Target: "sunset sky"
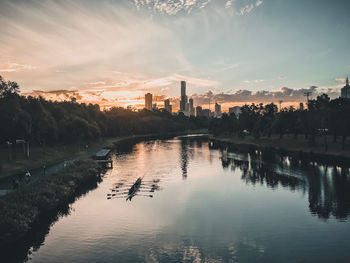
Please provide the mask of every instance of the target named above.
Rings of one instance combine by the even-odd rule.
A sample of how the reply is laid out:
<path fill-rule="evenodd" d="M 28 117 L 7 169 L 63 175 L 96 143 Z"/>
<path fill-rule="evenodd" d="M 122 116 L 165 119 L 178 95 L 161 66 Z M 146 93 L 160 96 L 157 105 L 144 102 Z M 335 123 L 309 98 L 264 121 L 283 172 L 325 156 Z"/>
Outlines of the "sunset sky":
<path fill-rule="evenodd" d="M 83 101 L 109 106 L 143 105 L 143 97 L 146 92 L 151 92 L 161 100 L 167 97 L 175 98 L 180 96 L 180 80 L 187 80 L 187 95 L 193 95 L 195 104 L 206 104 L 209 97 L 225 105 L 237 105 L 246 102 L 268 102 L 283 99 L 286 103 L 303 100 L 303 91 L 311 88 L 314 96 L 325 91 L 332 97 L 339 96 L 339 91 L 350 71 L 350 1 L 346 0 L 165 0 L 64 0 L 60 1 L 38 0 L 0 0 L 0 75 L 9 80 L 17 81 L 20 85 L 22 94 L 37 94 L 52 99 L 65 99 L 74 96 Z"/>

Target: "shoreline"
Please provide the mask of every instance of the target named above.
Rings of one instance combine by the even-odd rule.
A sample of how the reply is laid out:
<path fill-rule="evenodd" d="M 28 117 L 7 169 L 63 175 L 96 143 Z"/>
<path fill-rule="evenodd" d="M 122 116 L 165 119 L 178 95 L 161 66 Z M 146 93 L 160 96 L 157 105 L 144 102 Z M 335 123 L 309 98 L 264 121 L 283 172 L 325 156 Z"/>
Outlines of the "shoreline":
<path fill-rule="evenodd" d="M 0 250 L 9 251 L 13 245 L 26 246 L 28 237 L 31 232 L 35 232 L 36 226 L 40 225 L 41 220 L 46 220 L 54 214 L 59 214 L 60 210 L 69 211 L 69 205 L 82 195 L 87 192 L 97 187 L 98 183 L 102 180 L 100 174 L 103 169 L 94 161 L 84 160 L 78 160 L 54 173 L 42 177 L 30 182 L 17 190 L 0 197 L 0 234 Z M 114 138 L 100 147 L 106 147 L 115 148 L 118 143 L 129 140 L 143 140 L 173 137 L 192 134 L 203 134 L 203 131 L 195 131 L 191 132 L 159 134 L 136 135 Z"/>
<path fill-rule="evenodd" d="M 4 196 L 0 197 L 0 248 L 7 247 L 24 239 L 27 235 L 42 218 L 46 218 L 50 214 L 59 212 L 64 207 L 66 207 L 80 196 L 90 190 L 96 187 L 98 183 L 101 179 L 100 175 L 101 171 L 97 163 L 86 161 L 77 161 L 58 172 L 39 179 L 26 185 L 18 191 L 14 191 Z"/>
<path fill-rule="evenodd" d="M 20 160 L 15 163 L 4 169 L 0 170 L 0 182 L 9 180 L 13 177 L 24 173 L 28 170 L 31 172 L 41 169 L 44 164 L 47 167 L 55 165 L 65 161 L 78 160 L 85 160 L 90 158 L 94 154 L 98 151 L 103 148 L 111 148 L 115 147 L 114 145 L 123 141 L 132 139 L 153 138 L 163 137 L 184 135 L 189 134 L 193 134 L 208 133 L 204 130 L 190 130 L 183 132 L 161 133 L 133 135 L 123 136 L 110 138 L 106 138 L 97 142 L 91 143 L 88 150 L 81 150 L 82 147 L 77 145 L 68 145 L 64 146 L 60 145 L 51 147 L 49 149 L 53 156 L 46 161 L 41 157 L 34 158 L 29 160 Z M 64 150 L 60 149 L 64 147 Z"/>
<path fill-rule="evenodd" d="M 290 155 L 302 159 L 307 159 L 314 162 L 320 162 L 328 164 L 332 164 L 337 163 L 337 164 L 349 166 L 350 164 L 350 151 L 346 150 L 338 151 L 339 152 L 331 151 L 324 151 L 322 146 L 317 146 L 310 146 L 306 144 L 301 140 L 294 139 L 290 138 L 279 139 L 275 138 L 267 139 L 255 139 L 251 137 L 242 139 L 235 137 L 228 137 L 208 135 L 208 139 L 222 143 L 228 144 L 239 150 L 249 151 L 252 150 L 271 150 L 277 154 L 282 155 Z"/>

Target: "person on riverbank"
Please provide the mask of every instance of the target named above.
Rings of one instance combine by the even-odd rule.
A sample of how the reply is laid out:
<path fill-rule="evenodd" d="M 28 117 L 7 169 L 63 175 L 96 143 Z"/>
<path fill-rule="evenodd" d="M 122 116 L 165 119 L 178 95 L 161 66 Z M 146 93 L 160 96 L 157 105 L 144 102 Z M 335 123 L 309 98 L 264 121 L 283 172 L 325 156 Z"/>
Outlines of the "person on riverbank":
<path fill-rule="evenodd" d="M 27 171 L 25 175 L 25 179 L 27 183 L 31 180 L 30 179 L 31 175 L 29 171 L 27 169 Z"/>

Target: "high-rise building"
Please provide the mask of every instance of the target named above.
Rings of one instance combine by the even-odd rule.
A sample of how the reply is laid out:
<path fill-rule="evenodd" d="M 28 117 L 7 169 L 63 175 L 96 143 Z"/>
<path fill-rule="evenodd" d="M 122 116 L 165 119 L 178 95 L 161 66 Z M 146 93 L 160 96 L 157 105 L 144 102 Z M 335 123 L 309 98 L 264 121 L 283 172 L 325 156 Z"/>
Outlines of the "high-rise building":
<path fill-rule="evenodd" d="M 180 111 L 184 112 L 184 113 L 188 111 L 188 105 L 186 93 L 186 83 L 185 81 L 181 81 L 181 94 L 180 107 Z"/>
<path fill-rule="evenodd" d="M 346 80 L 346 84 L 341 90 L 341 96 L 339 97 L 344 98 L 350 99 L 350 89 L 349 80 L 347 76 Z"/>
<path fill-rule="evenodd" d="M 157 110 L 158 108 L 157 107 L 157 103 L 154 103 L 152 107 L 153 110 Z"/>
<path fill-rule="evenodd" d="M 189 112 L 190 116 L 194 116 L 195 114 L 195 112 L 193 100 L 191 97 L 189 100 Z"/>
<path fill-rule="evenodd" d="M 147 93 L 146 95 L 145 93 L 145 108 L 148 110 L 152 110 L 152 95 L 151 93 Z"/>
<path fill-rule="evenodd" d="M 212 113 L 210 109 L 203 109 L 202 112 L 202 116 L 203 116 L 207 118 L 208 118 L 212 117 Z"/>
<path fill-rule="evenodd" d="M 181 96 L 186 96 L 186 81 L 181 81 Z"/>
<path fill-rule="evenodd" d="M 171 106 L 170 101 L 171 100 L 167 99 L 165 100 L 164 101 L 164 109 L 169 112 L 172 113 L 172 104 Z"/>
<path fill-rule="evenodd" d="M 197 106 L 196 109 L 196 117 L 198 117 L 202 116 L 202 107 L 201 106 Z"/>
<path fill-rule="evenodd" d="M 303 111 L 304 110 L 304 106 L 303 102 L 300 102 L 299 106 L 299 110 Z"/>
<path fill-rule="evenodd" d="M 215 105 L 215 117 L 221 117 L 222 113 L 221 112 L 221 105 L 216 102 Z"/>

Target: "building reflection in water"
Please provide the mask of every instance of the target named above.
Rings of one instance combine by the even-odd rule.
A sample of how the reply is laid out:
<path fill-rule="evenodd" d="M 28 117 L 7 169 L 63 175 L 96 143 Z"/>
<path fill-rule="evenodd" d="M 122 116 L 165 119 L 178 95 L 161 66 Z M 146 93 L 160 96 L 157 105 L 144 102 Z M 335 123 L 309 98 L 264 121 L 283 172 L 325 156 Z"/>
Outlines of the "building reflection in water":
<path fill-rule="evenodd" d="M 333 216 L 340 220 L 344 220 L 348 218 L 350 214 L 350 180 L 349 169 L 345 167 L 341 168 L 336 166 L 328 166 L 289 156 L 280 156 L 267 150 L 266 151 L 230 152 L 224 148 L 209 144 L 210 149 L 220 149 L 222 153 L 221 164 L 224 169 L 241 170 L 242 174 L 242 180 L 248 184 L 257 185 L 255 184 L 265 185 L 269 188 L 274 189 L 281 187 L 294 191 L 301 191 L 308 194 L 309 208 L 310 212 L 323 219 L 327 219 Z"/>
<path fill-rule="evenodd" d="M 180 148 L 181 146 L 180 154 L 181 166 L 182 174 L 182 178 L 185 180 L 187 177 L 188 158 L 188 139 L 186 138 L 181 138 L 181 143 Z"/>

